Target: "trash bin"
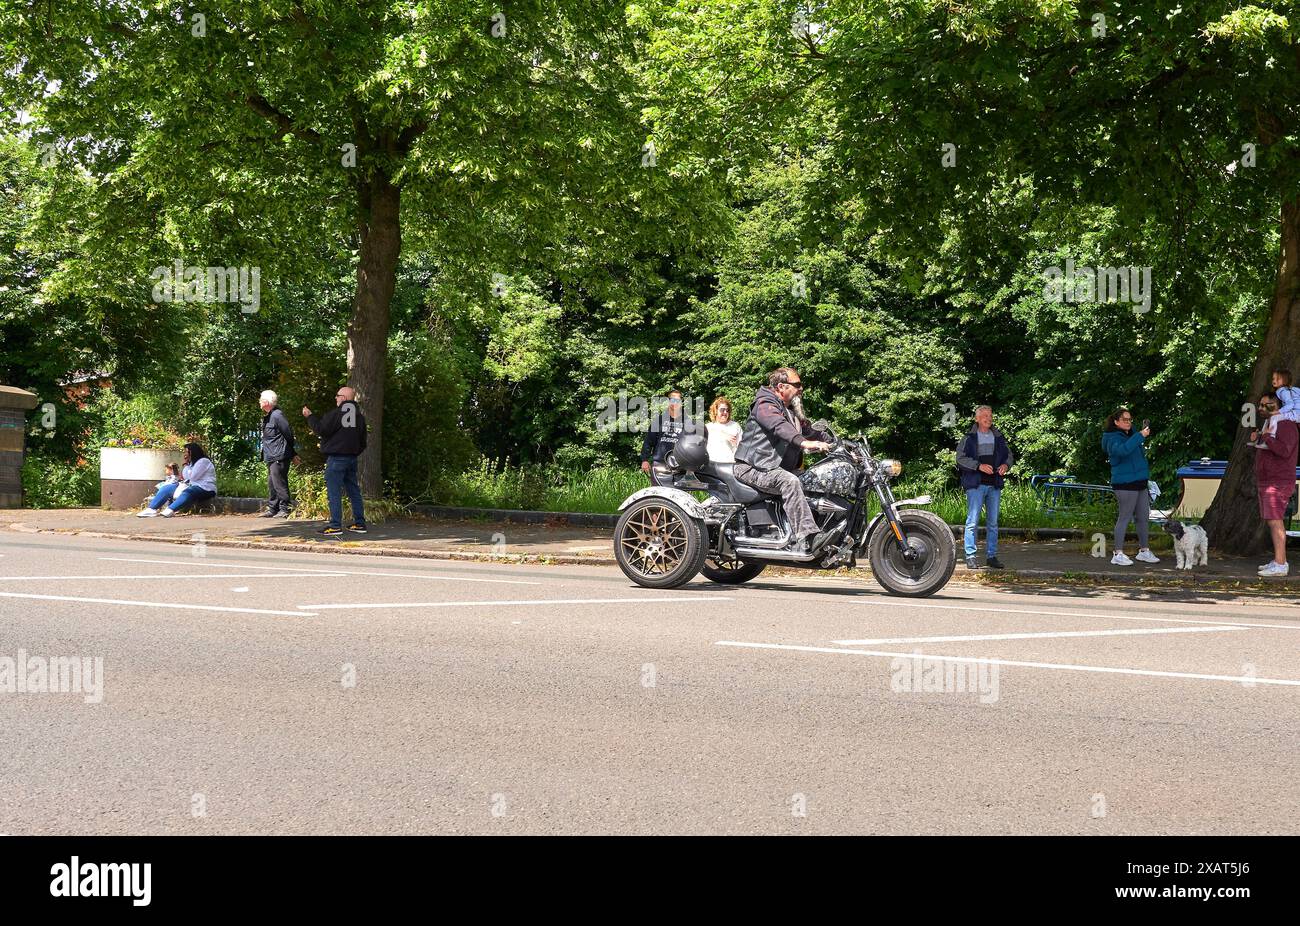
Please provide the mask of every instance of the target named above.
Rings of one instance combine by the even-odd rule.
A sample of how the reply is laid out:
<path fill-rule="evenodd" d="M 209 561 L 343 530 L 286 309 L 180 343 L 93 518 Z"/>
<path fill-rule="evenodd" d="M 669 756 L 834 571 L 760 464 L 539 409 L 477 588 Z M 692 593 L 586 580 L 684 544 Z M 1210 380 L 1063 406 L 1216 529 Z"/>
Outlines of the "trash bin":
<path fill-rule="evenodd" d="M 39 400 L 36 394 L 15 387 L 0 385 L 0 508 L 21 508 L 23 503 L 22 470 L 25 452 L 26 413 L 37 406 Z"/>

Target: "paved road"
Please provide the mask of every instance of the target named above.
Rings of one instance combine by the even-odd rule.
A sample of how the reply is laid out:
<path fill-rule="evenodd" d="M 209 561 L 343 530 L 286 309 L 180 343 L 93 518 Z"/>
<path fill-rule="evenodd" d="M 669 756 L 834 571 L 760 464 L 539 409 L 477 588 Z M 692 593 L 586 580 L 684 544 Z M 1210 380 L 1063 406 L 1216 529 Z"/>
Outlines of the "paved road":
<path fill-rule="evenodd" d="M 910 604 L 857 581 L 780 577 L 733 589 L 700 582 L 670 593 L 636 589 L 612 568 L 520 566 L 234 550 L 51 536 L 0 535 L 0 833 L 112 833 L 1295 833 L 1300 832 L 1300 615 L 1294 605 L 1197 603 L 950 587 L 948 595 Z M 89 657 L 91 670 L 78 692 L 5 691 L 5 664 L 20 651 L 39 669 L 52 657 Z M 94 658 L 102 659 L 102 693 L 95 694 Z"/>

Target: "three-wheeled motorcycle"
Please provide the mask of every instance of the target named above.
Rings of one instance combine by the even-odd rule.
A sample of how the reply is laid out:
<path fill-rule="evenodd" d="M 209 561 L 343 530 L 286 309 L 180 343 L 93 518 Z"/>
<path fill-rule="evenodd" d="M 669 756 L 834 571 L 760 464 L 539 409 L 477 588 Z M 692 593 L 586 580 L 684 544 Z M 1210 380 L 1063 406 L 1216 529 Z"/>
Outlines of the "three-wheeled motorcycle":
<path fill-rule="evenodd" d="M 701 573 L 714 582 L 737 585 L 758 576 L 768 564 L 826 570 L 853 566 L 865 556 L 875 578 L 890 594 L 915 597 L 931 596 L 949 581 L 956 564 L 956 545 L 950 527 L 934 513 L 916 508 L 930 503 L 930 496 L 895 500 L 889 482 L 902 472 L 901 462 L 876 458 L 861 434 L 856 441 L 836 437 L 823 421 L 814 426 L 830 436 L 831 451 L 799 475 L 820 533 L 811 553 L 791 545 L 790 526 L 778 496 L 767 494 L 734 478 L 733 464 L 709 462 L 704 435 L 684 434 L 664 462 L 651 467 L 653 485 L 632 494 L 621 505 L 613 539 L 619 567 L 635 583 L 646 588 L 676 588 Z M 869 518 L 874 499 L 880 509 Z M 707 493 L 704 501 L 692 493 Z"/>

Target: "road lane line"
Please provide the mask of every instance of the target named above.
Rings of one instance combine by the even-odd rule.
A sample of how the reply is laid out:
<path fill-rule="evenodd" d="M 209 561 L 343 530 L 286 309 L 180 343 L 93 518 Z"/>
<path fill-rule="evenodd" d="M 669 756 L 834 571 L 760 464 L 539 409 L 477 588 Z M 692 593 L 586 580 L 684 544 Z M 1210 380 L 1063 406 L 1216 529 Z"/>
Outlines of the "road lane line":
<path fill-rule="evenodd" d="M 1244 685 L 1257 684 L 1268 684 L 1286 686 L 1300 686 L 1300 680 L 1263 678 L 1246 676 L 1232 676 L 1069 664 L 1059 664 L 976 657 L 937 655 L 916 652 L 895 652 L 767 643 L 728 641 L 716 641 L 715 645 L 733 647 L 786 650 L 819 653 L 827 653 L 913 659 L 918 658 L 944 662 L 955 662 L 1113 674 L 1237 682 Z"/>
<path fill-rule="evenodd" d="M 86 597 L 0 592 L 0 597 L 75 602 L 191 610 L 296 616 L 315 616 L 303 610 L 295 611 L 286 611 L 203 605 L 169 602 L 158 602 L 94 598 Z"/>
<path fill-rule="evenodd" d="M 911 608 L 980 612 L 1000 614 L 1019 614 L 1078 617 L 1138 621 L 1151 621 L 1213 625 L 1218 626 L 1228 625 L 1282 629 L 1300 630 L 1300 623 L 1282 625 L 1254 623 L 1231 619 L 1217 620 L 1124 615 L 1102 612 L 1080 612 L 1053 610 L 1008 609 L 953 605 L 911 603 L 891 600 L 887 602 L 849 600 L 850 604 L 890 608 L 892 610 Z"/>
<path fill-rule="evenodd" d="M 214 562 L 204 559 L 204 565 L 228 568 L 237 568 L 266 570 L 287 569 L 300 572 L 334 575 L 353 575 L 416 578 L 451 581 L 522 585 L 542 585 L 541 581 L 480 578 L 434 575 L 421 573 L 382 572 L 372 571 L 316 569 L 309 567 L 280 566 L 274 567 L 243 564 Z M 179 559 L 149 559 L 118 557 L 98 557 L 102 560 L 172 565 L 188 563 L 194 564 L 192 560 Z"/>
<path fill-rule="evenodd" d="M 300 608 L 312 610 L 367 608 L 399 609 L 408 608 L 464 607 L 512 606 L 540 605 L 626 603 L 671 603 L 734 600 L 728 596 L 692 596 L 578 599 L 540 599 L 444 602 L 312 604 L 299 605 Z"/>
<path fill-rule="evenodd" d="M 960 636 L 931 636 L 869 639 L 837 640 L 831 641 L 837 645 L 856 646 L 937 642 L 956 642 L 1027 639 L 1036 638 L 1058 638 L 1193 633 L 1246 630 L 1250 628 L 1232 625 L 1203 627 L 1149 628 L 1075 631 L 1015 633 Z"/>
<path fill-rule="evenodd" d="M 348 575 L 342 572 L 318 573 L 307 573 L 289 572 L 287 573 L 221 573 L 191 574 L 123 575 L 114 574 L 106 575 L 60 576 L 0 576 L 0 582 L 19 581 L 53 581 L 139 579 L 145 580 L 158 579 L 210 579 L 251 578 L 315 578 Z"/>

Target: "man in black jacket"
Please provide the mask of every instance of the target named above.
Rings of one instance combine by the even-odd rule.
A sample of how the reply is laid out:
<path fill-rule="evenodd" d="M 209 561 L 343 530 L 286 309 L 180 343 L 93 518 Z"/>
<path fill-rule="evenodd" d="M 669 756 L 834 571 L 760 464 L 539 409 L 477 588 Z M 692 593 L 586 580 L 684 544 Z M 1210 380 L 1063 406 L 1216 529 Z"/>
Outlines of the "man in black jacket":
<path fill-rule="evenodd" d="M 662 463 L 675 447 L 682 434 L 697 433 L 697 424 L 684 413 L 682 395 L 680 391 L 674 389 L 667 393 L 667 412 L 660 412 L 652 418 L 650 427 L 643 440 L 641 455 L 641 468 L 650 478 L 652 485 L 655 481 L 651 471 L 653 463 Z"/>
<path fill-rule="evenodd" d="M 347 527 L 349 531 L 363 534 L 367 532 L 364 516 L 362 497 L 357 474 L 357 456 L 366 449 L 366 422 L 355 400 L 355 392 L 351 387 L 343 386 L 336 393 L 336 408 L 318 419 L 306 405 L 302 410 L 309 426 L 321 439 L 321 451 L 326 456 L 325 477 L 331 522 L 320 532 L 328 537 L 341 535 L 342 493 L 346 488 L 355 521 Z"/>
<path fill-rule="evenodd" d="M 800 412 L 803 384 L 797 370 L 782 366 L 768 375 L 768 386 L 759 389 L 744 428 L 737 450 L 733 472 L 737 479 L 759 490 L 780 495 L 797 552 L 816 552 L 816 543 L 810 540 L 819 532 L 797 475 L 805 451 L 829 451 L 828 435 L 814 428 Z"/>
<path fill-rule="evenodd" d="M 261 458 L 267 464 L 269 501 L 267 509 L 260 517 L 276 517 L 287 518 L 291 505 L 288 483 L 289 464 L 299 462 L 296 452 L 294 435 L 286 417 L 278 405 L 278 396 L 273 390 L 265 390 L 260 394 L 259 404 L 264 414 L 262 429 Z"/>

